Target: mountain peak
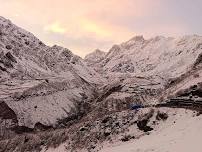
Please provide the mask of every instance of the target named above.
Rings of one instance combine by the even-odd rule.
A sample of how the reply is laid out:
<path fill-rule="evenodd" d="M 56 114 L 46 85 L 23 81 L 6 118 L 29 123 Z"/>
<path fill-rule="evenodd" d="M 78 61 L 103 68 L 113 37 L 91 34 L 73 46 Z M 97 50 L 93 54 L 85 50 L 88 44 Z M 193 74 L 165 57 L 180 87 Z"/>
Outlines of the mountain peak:
<path fill-rule="evenodd" d="M 93 52 L 97 54 L 102 54 L 106 52 L 99 50 L 101 49 L 97 49 Z"/>
<path fill-rule="evenodd" d="M 98 56 L 102 56 L 106 54 L 106 52 L 99 50 L 101 49 L 97 49 L 91 53 L 90 53 L 85 56 L 85 60 L 86 59 L 90 57 Z"/>
<path fill-rule="evenodd" d="M 129 40 L 121 44 L 121 46 L 122 46 L 127 49 L 128 49 L 134 46 L 135 45 L 141 44 L 145 42 L 145 40 L 143 36 L 141 35 L 137 36 L 135 36 Z"/>
<path fill-rule="evenodd" d="M 85 56 L 84 60 L 86 61 L 89 66 L 90 64 L 91 63 L 96 63 L 100 61 L 105 57 L 106 54 L 107 53 L 98 49 L 95 50 L 95 51 Z"/>
<path fill-rule="evenodd" d="M 144 35 L 139 35 L 135 36 L 128 41 L 144 41 L 145 40 L 143 36 Z"/>

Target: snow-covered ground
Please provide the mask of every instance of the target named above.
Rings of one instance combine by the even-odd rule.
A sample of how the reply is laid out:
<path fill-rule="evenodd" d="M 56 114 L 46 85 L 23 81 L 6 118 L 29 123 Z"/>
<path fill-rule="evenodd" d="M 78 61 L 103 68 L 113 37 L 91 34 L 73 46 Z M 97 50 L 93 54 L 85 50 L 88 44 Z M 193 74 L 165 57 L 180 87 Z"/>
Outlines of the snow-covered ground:
<path fill-rule="evenodd" d="M 65 144 L 60 145 L 57 149 L 56 147 L 56 149 L 52 148 L 47 149 L 44 147 L 41 152 L 66 152 L 67 151 L 65 147 Z"/>
<path fill-rule="evenodd" d="M 158 129 L 152 132 L 148 135 L 142 137 L 142 138 L 134 140 L 130 142 L 122 143 L 121 144 L 107 147 L 107 146 L 102 149 L 101 152 L 192 152 L 190 151 L 197 152 L 201 152 L 202 150 L 201 140 L 202 134 L 202 115 L 198 116 L 194 116 L 193 112 L 187 110 L 180 109 L 176 114 L 176 115 L 169 116 L 168 120 L 164 123 L 160 125 Z"/>
<path fill-rule="evenodd" d="M 197 152 L 201 152 L 202 150 L 201 140 L 202 132 L 202 115 L 196 116 L 196 112 L 184 109 L 174 109 L 162 108 L 159 110 L 167 112 L 169 116 L 168 119 L 164 121 L 160 121 L 158 125 L 150 133 L 143 136 L 137 139 L 133 139 L 127 142 L 117 141 L 113 143 L 105 143 L 100 146 L 103 148 L 98 151 L 100 152 L 192 152 L 190 151 Z M 51 148 L 47 150 L 44 148 L 41 152 L 69 152 L 65 147 L 65 143 L 55 149 Z M 88 152 L 83 150 L 82 152 Z"/>

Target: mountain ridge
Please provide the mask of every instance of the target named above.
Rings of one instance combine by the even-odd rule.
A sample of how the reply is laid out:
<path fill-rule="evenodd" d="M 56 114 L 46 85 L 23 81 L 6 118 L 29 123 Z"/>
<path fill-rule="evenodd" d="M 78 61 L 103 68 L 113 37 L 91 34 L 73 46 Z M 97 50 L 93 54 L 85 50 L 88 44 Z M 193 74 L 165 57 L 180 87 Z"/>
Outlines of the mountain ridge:
<path fill-rule="evenodd" d="M 101 146 L 104 142 L 117 141 L 117 136 L 121 136 L 121 141 L 133 139 L 134 132 L 131 132 L 130 128 L 135 129 L 137 134 L 143 136 L 147 134 L 140 131 L 145 130 L 150 130 L 159 124 L 149 124 L 153 121 L 163 123 L 159 117 L 163 115 L 166 121 L 166 116 L 170 113 L 178 113 L 171 108 L 166 109 L 155 107 L 157 105 L 172 100 L 177 100 L 190 99 L 200 101 L 202 97 L 202 63 L 202 36 L 193 35 L 176 38 L 157 36 L 146 40 L 143 36 L 136 36 L 125 42 L 118 45 L 114 45 L 108 52 L 104 52 L 97 49 L 83 59 L 73 53 L 68 49 L 55 45 L 51 47 L 47 46 L 32 34 L 18 27 L 8 20 L 0 16 L 0 116 L 0 150 L 9 151 L 35 151 L 40 152 L 43 148 L 56 147 L 62 144 L 67 144 L 66 149 L 77 151 L 85 150 L 91 152 L 96 151 L 96 146 Z M 135 104 L 144 108 L 138 112 L 131 110 Z M 129 132 L 132 136 L 125 136 Z M 144 126 L 145 121 L 150 123 Z"/>
<path fill-rule="evenodd" d="M 55 45 L 51 47 L 47 46 L 32 34 L 18 27 L 8 20 L 0 16 L 0 55 L 1 53 L 0 62 L 0 87 L 1 85 L 0 96 L 2 102 L 11 108 L 16 115 L 12 124 L 13 125 L 3 126 L 3 132 L 7 130 L 6 128 L 22 126 L 30 128 L 34 128 L 37 123 L 49 126 L 56 126 L 59 120 L 77 113 L 81 113 L 77 109 L 80 104 L 82 105 L 84 100 L 90 100 L 93 98 L 95 91 L 95 86 L 100 85 L 104 80 L 94 70 L 87 66 L 81 58 L 75 55 L 69 50 Z M 87 95 L 88 99 L 85 99 Z"/>

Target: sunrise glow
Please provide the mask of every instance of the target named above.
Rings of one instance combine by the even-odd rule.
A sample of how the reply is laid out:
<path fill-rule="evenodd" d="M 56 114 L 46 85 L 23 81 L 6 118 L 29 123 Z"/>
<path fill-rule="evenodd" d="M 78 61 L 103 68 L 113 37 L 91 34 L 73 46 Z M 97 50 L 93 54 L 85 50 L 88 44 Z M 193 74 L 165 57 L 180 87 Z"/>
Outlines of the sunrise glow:
<path fill-rule="evenodd" d="M 202 1 L 198 0 L 192 2 L 188 0 L 181 0 L 177 1 L 171 0 L 113 0 L 106 1 L 100 0 L 89 1 L 79 0 L 31 0 L 0 0 L 0 15 L 10 19 L 16 24 L 35 34 L 38 37 L 47 44 L 52 45 L 60 43 L 59 44 L 72 50 L 77 54 L 83 56 L 97 48 L 107 51 L 112 45 L 126 41 L 136 35 L 143 35 L 148 38 L 153 36 L 160 35 L 175 36 L 183 34 L 202 33 L 201 27 L 202 23 L 202 17 L 200 16 L 202 5 Z M 197 16 L 199 22 L 196 24 L 195 19 Z"/>

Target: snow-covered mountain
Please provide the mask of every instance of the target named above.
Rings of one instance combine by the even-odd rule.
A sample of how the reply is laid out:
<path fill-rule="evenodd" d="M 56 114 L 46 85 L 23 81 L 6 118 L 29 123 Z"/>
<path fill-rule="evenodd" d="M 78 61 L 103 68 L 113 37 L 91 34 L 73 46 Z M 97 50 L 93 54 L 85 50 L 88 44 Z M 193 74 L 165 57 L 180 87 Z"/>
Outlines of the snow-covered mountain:
<path fill-rule="evenodd" d="M 174 98 L 191 99 L 197 97 L 197 101 L 202 101 L 202 37 L 196 35 L 186 36 L 175 38 L 158 36 L 147 40 L 140 36 L 136 36 L 128 41 L 118 45 L 114 45 L 107 53 L 98 50 L 86 56 L 84 60 L 67 49 L 56 45 L 51 47 L 47 46 L 32 34 L 18 27 L 5 18 L 0 17 L 0 125 L 0 151 L 38 151 L 44 150 L 53 151 L 52 147 L 60 146 L 59 151 L 86 151 L 90 152 L 99 151 L 105 142 L 123 142 L 137 138 L 137 140 L 142 137 L 147 141 L 151 138 L 145 139 L 145 135 L 149 135 L 148 131 L 157 130 L 163 125 L 168 126 L 172 124 L 174 120 L 178 121 L 182 118 L 187 122 L 186 115 L 194 122 L 199 119 L 192 119 L 192 115 L 200 115 L 200 110 L 198 114 L 191 112 L 188 113 L 184 110 L 157 107 L 157 103 L 166 101 Z M 140 105 L 144 107 L 141 111 L 134 111 L 130 110 L 133 105 Z M 115 148 L 105 147 L 104 151 L 117 151 L 120 147 Z M 31 134 L 22 134 L 26 132 L 31 132 Z M 165 128 L 165 132 L 170 131 Z M 167 124 L 163 123 L 168 120 Z"/>
<path fill-rule="evenodd" d="M 161 92 L 165 91 L 176 80 L 183 79 L 189 75 L 191 75 L 193 81 L 188 83 L 191 85 L 195 84 L 193 74 L 187 74 L 194 71 L 200 68 L 202 49 L 202 36 L 192 35 L 190 36 L 185 36 L 177 38 L 158 36 L 147 40 L 142 37 L 144 36 L 136 36 L 128 41 L 123 43 L 119 45 L 114 45 L 104 57 L 101 61 L 96 63 L 92 61 L 92 64 L 96 70 L 111 82 L 112 81 L 118 78 L 123 80 L 122 83 L 124 86 L 121 92 L 124 92 L 120 95 L 120 90 L 118 94 L 123 97 L 122 99 L 126 97 L 126 96 L 133 97 L 133 100 L 139 100 L 136 95 L 134 98 L 134 93 L 138 94 L 139 97 L 142 91 L 145 99 L 141 99 L 142 103 L 146 101 L 150 102 L 154 100 L 158 101 L 161 96 Z M 200 76 L 201 72 L 197 71 L 198 75 L 197 81 L 201 81 Z M 111 94 L 112 98 L 117 98 L 117 95 Z M 158 95 L 153 98 L 152 94 Z M 172 92 L 178 91 L 175 86 L 176 91 L 172 90 Z M 193 68 L 197 66 L 199 68 Z M 148 91 L 154 93 L 148 93 Z M 89 63 L 90 65 L 89 61 L 85 61 Z"/>
<path fill-rule="evenodd" d="M 106 55 L 104 59 L 98 64 L 109 74 L 114 73 L 112 74 L 123 73 L 129 73 L 137 75 L 146 76 L 156 76 L 170 78 L 179 76 L 187 71 L 192 65 L 202 51 L 202 36 L 192 35 L 194 36 L 184 36 L 179 38 L 175 38 L 159 36 L 146 40 L 141 36 L 137 36 L 126 42 L 119 45 L 114 45 L 109 51 Z"/>
<path fill-rule="evenodd" d="M 90 101 L 94 96 L 96 87 L 103 83 L 103 79 L 92 69 L 87 66 L 81 58 L 75 55 L 69 50 L 56 45 L 52 47 L 47 46 L 32 34 L 20 28 L 13 24 L 8 20 L 0 16 L 0 89 L 0 96 L 2 107 L 0 108 L 1 118 L 2 121 L 0 125 L 5 128 L 20 126 L 32 128 L 38 123 L 49 126 L 56 125 L 60 119 L 66 118 L 75 114 L 84 112 L 80 110 L 85 100 Z M 8 121 L 11 120 L 11 122 L 5 126 L 5 121 Z M 7 119 L 7 115 L 11 115 L 8 120 Z"/>
<path fill-rule="evenodd" d="M 90 66 L 94 65 L 94 64 L 98 63 L 103 60 L 106 54 L 106 52 L 104 52 L 98 49 L 95 50 L 95 51 L 87 55 L 86 55 L 84 59 L 86 63 Z"/>

